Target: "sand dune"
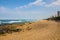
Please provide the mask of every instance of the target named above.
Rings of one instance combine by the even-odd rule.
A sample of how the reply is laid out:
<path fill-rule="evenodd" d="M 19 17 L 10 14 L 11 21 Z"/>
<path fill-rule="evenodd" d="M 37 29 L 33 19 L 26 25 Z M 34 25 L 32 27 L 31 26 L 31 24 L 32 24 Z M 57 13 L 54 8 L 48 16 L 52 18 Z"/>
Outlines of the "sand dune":
<path fill-rule="evenodd" d="M 58 22 L 52 21 L 43 20 L 30 24 L 23 25 L 22 28 L 24 29 L 24 33 L 23 31 L 15 33 L 10 34 L 6 34 L 6 36 L 0 36 L 0 40 L 60 40 L 60 23 Z M 31 30 L 27 30 L 26 28 L 28 27 L 33 28 Z"/>

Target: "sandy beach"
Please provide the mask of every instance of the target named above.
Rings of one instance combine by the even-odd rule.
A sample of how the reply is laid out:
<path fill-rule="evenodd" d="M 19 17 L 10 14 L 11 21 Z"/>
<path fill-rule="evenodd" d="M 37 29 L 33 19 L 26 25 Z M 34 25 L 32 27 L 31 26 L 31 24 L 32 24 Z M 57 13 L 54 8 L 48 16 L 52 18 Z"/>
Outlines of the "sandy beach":
<path fill-rule="evenodd" d="M 5 36 L 0 36 L 0 40 L 60 40 L 60 23 L 58 22 L 45 20 L 40 20 L 42 21 L 38 21 L 34 23 L 28 24 L 27 22 L 25 25 L 21 26 L 17 25 L 19 26 L 16 27 L 21 28 L 23 29 L 24 30 L 20 32 L 16 32 L 9 34 L 5 34 Z M 29 31 L 27 28 L 27 27 L 31 28 Z"/>

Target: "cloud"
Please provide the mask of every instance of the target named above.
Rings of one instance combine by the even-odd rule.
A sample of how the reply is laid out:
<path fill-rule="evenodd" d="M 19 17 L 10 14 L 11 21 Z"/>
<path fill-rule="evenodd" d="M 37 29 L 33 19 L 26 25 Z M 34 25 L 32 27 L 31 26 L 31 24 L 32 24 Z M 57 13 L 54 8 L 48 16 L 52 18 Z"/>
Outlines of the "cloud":
<path fill-rule="evenodd" d="M 4 7 L 0 7 L 0 13 L 12 14 L 21 13 L 21 11 L 16 9 L 12 9 Z"/>
<path fill-rule="evenodd" d="M 0 7 L 0 13 L 4 13 L 9 11 L 4 7 Z"/>
<path fill-rule="evenodd" d="M 21 8 L 26 8 L 32 6 L 41 6 L 45 4 L 46 3 L 42 1 L 44 0 L 37 0 L 35 1 L 23 6 L 18 7 Z"/>
<path fill-rule="evenodd" d="M 19 10 L 17 9 L 13 9 L 7 8 L 3 6 L 1 7 L 0 8 L 0 18 L 6 18 L 10 19 L 11 18 L 15 18 L 15 19 L 20 17 L 20 18 L 24 17 L 25 13 L 24 16 L 22 13 L 24 13 L 22 10 L 21 12 L 19 8 Z"/>
<path fill-rule="evenodd" d="M 56 0 L 50 3 L 49 4 L 46 2 L 42 0 L 36 0 L 36 1 L 27 4 L 28 5 L 21 6 L 17 8 L 27 8 L 33 6 L 55 7 L 55 6 L 60 6 L 60 0 Z M 50 0 L 49 0 L 50 1 Z M 51 1 L 52 1 L 52 0 Z"/>
<path fill-rule="evenodd" d="M 0 7 L 0 13 L 11 13 L 13 11 L 11 9 L 4 7 Z"/>
<path fill-rule="evenodd" d="M 60 6 L 60 0 L 55 0 L 55 1 L 49 4 L 44 5 L 47 7 L 51 7 Z"/>
<path fill-rule="evenodd" d="M 21 13 L 20 8 L 27 8 L 33 6 L 42 6 L 49 7 L 60 6 L 60 0 L 56 0 L 50 3 L 51 4 L 46 4 L 48 3 L 42 0 L 36 0 L 33 2 L 31 2 L 26 5 L 25 5 L 18 7 L 17 7 L 13 9 L 7 8 L 2 6 L 1 8 L 0 6 L 0 14 L 1 12 L 4 13 Z M 50 1 L 51 0 L 49 0 L 49 1 Z"/>
<path fill-rule="evenodd" d="M 46 4 L 48 3 L 43 1 L 43 0 L 36 0 L 33 2 L 31 2 L 26 5 L 14 8 L 14 9 L 7 8 L 2 6 L 1 8 L 0 6 L 0 13 L 21 13 L 23 12 L 19 9 L 22 8 L 27 8 L 33 6 L 40 6 L 51 7 L 56 6 L 60 6 L 60 0 L 56 0 L 52 2 L 50 4 Z"/>

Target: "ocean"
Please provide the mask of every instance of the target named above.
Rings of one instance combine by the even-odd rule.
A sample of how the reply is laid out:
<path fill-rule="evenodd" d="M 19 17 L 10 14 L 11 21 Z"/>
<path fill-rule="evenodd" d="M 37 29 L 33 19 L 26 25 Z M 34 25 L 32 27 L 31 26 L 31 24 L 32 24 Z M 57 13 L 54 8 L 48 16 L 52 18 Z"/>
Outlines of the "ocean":
<path fill-rule="evenodd" d="M 34 22 L 36 20 L 28 19 L 22 19 L 18 20 L 0 20 L 0 25 L 3 24 L 16 24 L 21 23 L 30 22 Z"/>

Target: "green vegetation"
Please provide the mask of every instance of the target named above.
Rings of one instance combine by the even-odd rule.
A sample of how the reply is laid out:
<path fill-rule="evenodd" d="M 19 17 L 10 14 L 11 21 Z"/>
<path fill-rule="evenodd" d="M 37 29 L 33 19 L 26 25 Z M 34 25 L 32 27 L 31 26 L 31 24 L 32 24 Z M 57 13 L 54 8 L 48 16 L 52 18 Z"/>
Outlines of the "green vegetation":
<path fill-rule="evenodd" d="M 60 21 L 60 16 L 58 17 L 52 17 L 47 19 L 47 20 L 51 20 Z"/>

